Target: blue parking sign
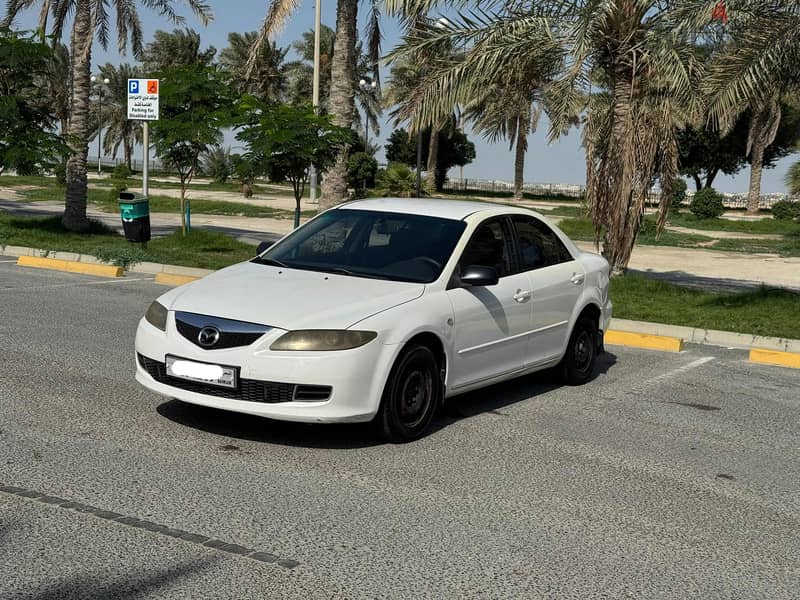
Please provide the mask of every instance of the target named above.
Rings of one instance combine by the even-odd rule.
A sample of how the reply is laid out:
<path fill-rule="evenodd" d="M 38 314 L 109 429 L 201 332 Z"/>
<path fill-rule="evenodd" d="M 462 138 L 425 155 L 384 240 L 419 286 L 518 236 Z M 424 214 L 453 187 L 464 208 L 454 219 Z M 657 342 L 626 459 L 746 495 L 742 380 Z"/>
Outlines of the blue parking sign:
<path fill-rule="evenodd" d="M 129 93 L 134 94 L 138 94 L 139 92 L 139 80 L 129 80 Z"/>

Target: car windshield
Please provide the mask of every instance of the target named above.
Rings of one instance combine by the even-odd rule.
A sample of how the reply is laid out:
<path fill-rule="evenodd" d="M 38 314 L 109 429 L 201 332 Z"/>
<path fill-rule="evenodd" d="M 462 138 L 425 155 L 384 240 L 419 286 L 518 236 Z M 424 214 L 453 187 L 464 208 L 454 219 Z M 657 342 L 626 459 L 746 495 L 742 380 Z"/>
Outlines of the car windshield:
<path fill-rule="evenodd" d="M 299 229 L 259 257 L 254 262 L 290 268 L 336 273 L 353 276 L 410 282 L 429 283 L 437 279 L 465 228 L 463 221 L 426 216 L 351 209 L 337 209 L 325 213 Z"/>

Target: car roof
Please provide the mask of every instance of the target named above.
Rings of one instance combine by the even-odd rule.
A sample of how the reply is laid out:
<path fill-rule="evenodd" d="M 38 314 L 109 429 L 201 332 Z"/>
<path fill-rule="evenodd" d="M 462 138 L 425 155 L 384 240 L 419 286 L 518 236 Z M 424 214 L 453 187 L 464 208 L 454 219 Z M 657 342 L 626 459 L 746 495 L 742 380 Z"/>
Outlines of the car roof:
<path fill-rule="evenodd" d="M 376 198 L 353 201 L 340 205 L 337 209 L 348 210 L 354 209 L 412 214 L 458 220 L 462 220 L 472 214 L 486 212 L 486 213 L 500 211 L 510 213 L 518 212 L 531 214 L 531 211 L 503 204 L 487 202 L 453 200 L 438 198 Z"/>

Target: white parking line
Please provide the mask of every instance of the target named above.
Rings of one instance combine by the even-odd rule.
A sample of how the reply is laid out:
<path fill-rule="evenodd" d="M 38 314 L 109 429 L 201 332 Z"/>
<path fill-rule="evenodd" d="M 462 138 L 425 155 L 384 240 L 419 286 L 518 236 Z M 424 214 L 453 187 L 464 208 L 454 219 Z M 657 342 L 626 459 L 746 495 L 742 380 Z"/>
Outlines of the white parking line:
<path fill-rule="evenodd" d="M 0 292 L 25 291 L 54 289 L 74 287 L 79 287 L 89 285 L 103 285 L 127 283 L 142 281 L 153 281 L 153 279 L 145 277 L 146 278 L 124 279 L 116 279 L 104 281 L 99 281 L 63 284 L 55 284 L 51 285 L 10 288 L 0 289 Z"/>
<path fill-rule="evenodd" d="M 663 380 L 699 367 L 714 360 L 717 357 L 702 357 L 685 365 L 662 374 L 648 380 L 648 383 L 651 383 Z"/>
<path fill-rule="evenodd" d="M 15 260 L 0 260 L 0 263 L 14 263 L 18 262 L 17 259 L 13 259 Z"/>

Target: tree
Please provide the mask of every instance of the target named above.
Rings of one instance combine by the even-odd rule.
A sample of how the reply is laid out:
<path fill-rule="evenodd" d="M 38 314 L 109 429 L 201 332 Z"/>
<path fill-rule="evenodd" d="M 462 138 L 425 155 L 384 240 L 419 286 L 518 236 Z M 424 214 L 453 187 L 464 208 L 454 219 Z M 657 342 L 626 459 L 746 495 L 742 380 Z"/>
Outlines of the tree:
<path fill-rule="evenodd" d="M 712 187 L 716 177 L 720 172 L 730 176 L 736 174 L 749 162 L 748 149 L 748 139 L 751 127 L 751 113 L 747 111 L 739 116 L 731 130 L 724 136 L 716 129 L 709 125 L 698 127 L 688 126 L 678 131 L 679 157 L 679 169 L 681 174 L 693 178 L 698 191 L 704 187 Z M 781 110 L 782 116 L 774 142 L 764 149 L 762 160 L 763 168 L 773 168 L 778 160 L 794 152 L 800 136 L 800 111 L 789 104 L 784 103 Z"/>
<path fill-rule="evenodd" d="M 142 74 L 139 68 L 126 63 L 120 64 L 117 68 L 109 62 L 100 68 L 101 77 L 109 79 L 102 105 L 103 109 L 102 124 L 106 128 L 103 139 L 103 152 L 115 160 L 121 147 L 124 163 L 131 171 L 134 145 L 142 143 L 142 122 L 134 120 L 129 120 L 127 116 L 128 79 L 140 78 Z M 93 125 L 92 139 L 97 135 L 99 123 Z M 95 115 L 100 111 L 93 111 Z"/>
<path fill-rule="evenodd" d="M 67 132 L 70 110 L 71 95 L 70 84 L 70 59 L 68 47 L 61 43 L 55 42 L 52 47 L 52 52 L 42 84 L 46 88 L 50 111 L 59 123 L 59 131 L 63 134 Z"/>
<path fill-rule="evenodd" d="M 185 207 L 186 189 L 200 167 L 200 156 L 222 140 L 221 129 L 234 123 L 234 95 L 227 82 L 216 69 L 196 64 L 174 67 L 160 73 L 160 119 L 153 122 L 151 126 L 156 153 L 169 165 L 178 171 L 181 186 L 180 203 L 182 218 L 182 232 L 186 235 Z"/>
<path fill-rule="evenodd" d="M 65 228 L 72 231 L 87 231 L 89 224 L 86 213 L 87 189 L 87 165 L 89 132 L 88 119 L 91 89 L 90 81 L 91 53 L 95 35 L 103 48 L 107 48 L 111 13 L 116 13 L 118 49 L 123 52 L 130 42 L 135 57 L 140 58 L 143 52 L 141 24 L 137 4 L 131 0 L 77 0 L 54 2 L 50 0 L 8 0 L 5 23 L 10 25 L 20 11 L 36 4 L 41 4 L 41 28 L 44 33 L 48 11 L 52 14 L 52 36 L 59 40 L 69 17 L 73 20 L 70 41 L 71 70 L 70 79 L 72 98 L 67 139 L 70 146 L 70 155 L 66 167 L 66 186 L 65 209 L 62 221 Z M 147 0 L 144 5 L 159 11 L 160 15 L 175 23 L 181 23 L 184 19 L 175 12 L 173 0 Z M 204 0 L 183 0 L 205 25 L 209 19 L 209 7 Z"/>
<path fill-rule="evenodd" d="M 6 28 L 0 28 L 0 173 L 9 168 L 22 172 L 36 171 L 52 161 L 67 148 L 61 137 L 52 132 L 57 120 L 51 112 L 46 89 L 39 84 L 46 78 L 53 52 L 47 45 Z"/>
<path fill-rule="evenodd" d="M 678 168 L 676 130 L 700 112 L 700 101 L 696 94 L 702 63 L 695 56 L 690 29 L 678 27 L 670 4 L 657 0 L 576 0 L 519 5 L 508 2 L 489 14 L 460 14 L 450 20 L 450 27 L 418 26 L 405 37 L 406 52 L 413 53 L 443 42 L 464 48 L 463 59 L 430 66 L 422 84 L 415 89 L 412 105 L 421 118 L 481 96 L 482 77 L 470 76 L 476 73 L 496 73 L 511 69 L 533 53 L 569 51 L 564 70 L 545 90 L 549 105 L 551 141 L 566 132 L 580 116 L 584 119 L 583 138 L 587 163 L 587 200 L 591 210 L 598 244 L 604 233 L 603 252 L 616 273 L 624 271 L 637 236 L 646 201 L 656 180 L 660 180 L 662 193 L 657 231 L 663 230 L 671 195 L 670 187 Z M 429 0 L 387 0 L 388 10 L 420 11 L 428 9 Z"/>
<path fill-rule="evenodd" d="M 763 161 L 766 150 L 775 140 L 783 113 L 781 101 L 800 89 L 800 71 L 796 68 L 800 61 L 800 14 L 796 0 L 773 0 L 769 2 L 736 2 L 725 5 L 727 9 L 723 23 L 719 23 L 713 13 L 709 19 L 708 3 L 701 0 L 683 0 L 681 7 L 682 13 L 694 28 L 709 35 L 715 34 L 724 40 L 724 47 L 711 64 L 704 91 L 709 97 L 709 114 L 712 121 L 725 133 L 731 129 L 742 112 L 748 110 L 752 113 L 747 145 L 751 168 L 747 207 L 748 212 L 756 213 L 759 206 Z"/>
<path fill-rule="evenodd" d="M 145 75 L 150 76 L 154 73 L 164 71 L 174 67 L 195 65 L 206 67 L 211 65 L 216 54 L 216 47 L 210 46 L 205 50 L 201 50 L 201 41 L 199 33 L 189 28 L 183 28 L 169 32 L 158 30 L 154 33 L 153 41 L 147 44 L 142 55 L 142 69 Z"/>
<path fill-rule="evenodd" d="M 251 48 L 257 39 L 257 32 L 248 32 L 241 34 L 233 32 L 228 34 L 228 45 L 219 55 L 219 66 L 231 75 L 231 79 L 234 83 L 234 89 L 240 94 L 250 94 L 266 100 L 282 100 L 286 92 L 288 82 L 287 75 L 288 65 L 284 62 L 288 50 L 280 48 L 273 42 L 263 44 L 253 63 L 252 68 L 248 70 L 248 62 Z"/>
<path fill-rule="evenodd" d="M 217 146 L 211 148 L 201 156 L 202 162 L 202 173 L 207 176 L 212 178 L 215 183 L 226 183 L 234 172 L 234 163 L 231 154 L 230 148 L 225 148 Z"/>
<path fill-rule="evenodd" d="M 355 140 L 355 133 L 348 128 L 336 126 L 331 115 L 318 115 L 310 104 L 299 106 L 284 104 L 268 104 L 251 97 L 246 100 L 242 108 L 248 112 L 235 138 L 246 143 L 249 150 L 246 157 L 273 181 L 289 181 L 292 185 L 296 203 L 294 226 L 299 226 L 301 201 L 312 162 L 321 172 L 333 165 L 341 148 Z"/>
<path fill-rule="evenodd" d="M 289 81 L 288 102 L 295 104 L 302 104 L 312 101 L 313 68 L 314 50 L 314 30 L 303 32 L 300 39 L 291 44 L 295 52 L 299 55 L 300 59 L 287 64 L 287 69 Z M 331 69 L 335 39 L 335 31 L 326 25 L 321 24 L 320 35 L 320 58 L 319 99 L 320 107 L 323 112 L 327 112 L 330 93 L 331 77 Z"/>
<path fill-rule="evenodd" d="M 412 138 L 404 128 L 398 128 L 393 131 L 388 138 L 385 147 L 385 152 L 387 163 L 401 163 L 413 167 L 416 163 L 416 139 Z"/>
<path fill-rule="evenodd" d="M 355 101 L 357 84 L 356 71 L 357 66 L 356 51 L 358 39 L 357 22 L 359 0 L 337 0 L 336 34 L 331 69 L 331 91 L 328 109 L 334 116 L 334 124 L 347 128 L 352 127 L 355 116 Z M 326 208 L 336 204 L 347 197 L 347 162 L 350 149 L 346 145 L 341 147 L 336 161 L 323 182 L 322 189 L 321 207 Z M 298 0 L 270 0 L 266 17 L 259 32 L 259 36 L 251 52 L 251 64 L 261 47 L 276 30 L 283 26 L 286 19 L 298 6 Z M 378 62 L 380 55 L 379 2 L 372 2 L 369 20 L 367 47 L 374 80 L 380 81 Z"/>
<path fill-rule="evenodd" d="M 435 191 L 441 191 L 447 176 L 449 169 L 455 166 L 464 166 L 472 162 L 476 156 L 474 144 L 470 141 L 466 135 L 452 123 L 437 133 L 438 140 L 435 146 L 439 155 L 433 175 Z M 401 163 L 413 167 L 416 163 L 416 139 L 409 136 L 405 129 L 400 128 L 395 130 L 390 136 L 386 145 L 386 158 L 389 163 Z M 422 133 L 422 148 L 421 161 L 426 165 L 429 159 L 431 128 L 426 128 Z"/>
<path fill-rule="evenodd" d="M 800 162 L 796 162 L 790 166 L 785 179 L 786 184 L 789 189 L 789 193 L 795 195 L 800 195 Z"/>
<path fill-rule="evenodd" d="M 377 160 L 369 154 L 365 152 L 356 152 L 351 154 L 348 164 L 348 184 L 355 189 L 362 192 L 368 188 L 374 187 L 378 166 Z"/>

